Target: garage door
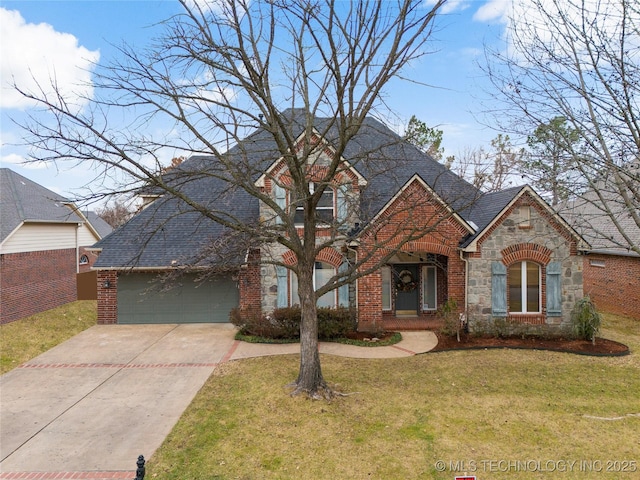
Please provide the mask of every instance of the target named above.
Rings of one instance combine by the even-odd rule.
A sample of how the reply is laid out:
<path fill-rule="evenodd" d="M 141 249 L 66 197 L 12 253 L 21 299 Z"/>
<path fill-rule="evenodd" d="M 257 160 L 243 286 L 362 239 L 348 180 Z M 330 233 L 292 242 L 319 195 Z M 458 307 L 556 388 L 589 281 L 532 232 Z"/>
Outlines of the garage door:
<path fill-rule="evenodd" d="M 224 323 L 229 321 L 229 314 L 231 309 L 238 306 L 238 290 L 235 281 L 225 278 L 221 278 L 201 283 L 196 283 L 193 276 L 186 276 L 181 279 L 180 285 L 166 292 L 157 292 L 154 288 L 155 275 L 149 274 L 130 274 L 118 276 L 118 323 L 123 324 L 158 323 Z"/>

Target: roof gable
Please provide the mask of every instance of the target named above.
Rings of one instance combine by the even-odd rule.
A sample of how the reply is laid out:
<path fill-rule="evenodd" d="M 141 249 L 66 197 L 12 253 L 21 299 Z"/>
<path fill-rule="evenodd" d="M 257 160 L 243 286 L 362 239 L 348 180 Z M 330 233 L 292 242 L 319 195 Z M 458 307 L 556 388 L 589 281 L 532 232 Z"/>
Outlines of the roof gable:
<path fill-rule="evenodd" d="M 0 241 L 4 241 L 22 224 L 28 222 L 69 223 L 77 223 L 85 220 L 75 212 L 71 202 L 64 197 L 48 189 L 7 168 L 0 168 Z"/>
<path fill-rule="evenodd" d="M 492 192 L 485 195 L 478 201 L 479 213 L 478 218 L 482 220 L 479 228 L 475 233 L 464 241 L 461 246 L 465 252 L 476 252 L 479 242 L 499 224 L 505 219 L 505 215 L 518 200 L 527 195 L 553 219 L 559 228 L 563 230 L 570 236 L 575 239 L 579 250 L 588 250 L 589 246 L 587 242 L 554 210 L 529 186 L 527 185 L 520 187 L 515 187 L 504 191 L 496 192 Z"/>
<path fill-rule="evenodd" d="M 313 162 L 315 166 L 323 155 L 331 159 L 336 153 L 335 148 L 326 141 L 314 127 L 312 135 L 314 137 L 308 142 L 315 146 L 319 146 L 316 153 L 317 157 Z M 255 185 L 258 187 L 265 187 L 267 178 L 271 178 L 280 174 L 286 169 L 285 159 L 281 156 L 271 164 L 265 172 L 256 180 Z M 340 161 L 344 166 L 343 171 L 348 171 L 357 181 L 360 186 L 365 186 L 367 183 L 366 179 L 342 156 Z M 299 135 L 296 141 L 296 148 L 299 149 L 303 148 L 305 140 L 305 131 Z"/>
<path fill-rule="evenodd" d="M 446 211 L 461 225 L 470 233 L 474 233 L 475 229 L 463 218 L 446 202 L 417 174 L 412 177 L 407 182 L 388 202 L 375 216 L 370 222 L 373 223 L 387 212 L 390 207 L 414 184 L 418 184 L 422 188 Z"/>

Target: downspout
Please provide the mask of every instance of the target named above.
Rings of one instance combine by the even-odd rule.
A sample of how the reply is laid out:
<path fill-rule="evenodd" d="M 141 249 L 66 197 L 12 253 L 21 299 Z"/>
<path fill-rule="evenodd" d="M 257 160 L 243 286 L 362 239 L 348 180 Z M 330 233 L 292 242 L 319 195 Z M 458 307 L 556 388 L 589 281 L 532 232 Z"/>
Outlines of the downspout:
<path fill-rule="evenodd" d="M 80 274 L 79 267 L 79 231 L 82 225 L 82 223 L 78 223 L 77 226 L 75 233 L 75 239 L 76 259 L 76 274 Z"/>
<path fill-rule="evenodd" d="M 360 279 L 356 278 L 355 291 L 355 300 L 354 298 L 356 311 L 358 311 L 359 289 L 358 284 Z M 358 258 L 358 253 L 357 249 L 354 248 L 349 245 L 349 242 L 345 242 L 345 243 L 347 250 L 353 252 L 355 256 L 355 263 L 357 266 Z M 359 320 L 357 317 L 356 322 L 356 329 L 358 328 Z"/>
<path fill-rule="evenodd" d="M 464 293 L 465 297 L 464 308 L 464 312 L 460 318 L 460 326 L 464 326 L 466 328 L 468 325 L 468 290 L 469 266 L 468 259 L 464 258 L 464 253 L 462 249 L 459 250 L 460 259 L 464 262 L 465 266 L 465 274 Z M 458 341 L 460 341 L 459 334 L 459 328 L 458 331 Z"/>

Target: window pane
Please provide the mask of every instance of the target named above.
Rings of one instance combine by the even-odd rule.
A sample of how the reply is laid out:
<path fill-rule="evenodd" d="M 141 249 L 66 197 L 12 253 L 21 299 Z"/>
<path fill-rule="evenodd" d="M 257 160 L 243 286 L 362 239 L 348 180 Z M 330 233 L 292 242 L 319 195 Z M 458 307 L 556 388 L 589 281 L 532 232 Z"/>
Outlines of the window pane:
<path fill-rule="evenodd" d="M 436 309 L 437 305 L 436 294 L 437 289 L 436 286 L 436 267 L 423 267 L 423 277 L 422 281 L 423 285 L 423 308 L 429 310 Z"/>
<path fill-rule="evenodd" d="M 322 262 L 315 262 L 315 288 L 317 289 L 328 283 L 329 279 L 335 275 L 335 270 L 332 265 Z M 334 290 L 327 293 L 318 299 L 317 302 L 318 307 L 335 307 L 335 290 Z"/>
<path fill-rule="evenodd" d="M 509 312 L 523 312 L 522 297 L 522 265 L 520 262 L 509 267 L 508 272 L 509 294 Z"/>
<path fill-rule="evenodd" d="M 527 312 L 540 312 L 540 267 L 536 263 L 530 262 L 525 262 L 527 270 L 526 274 L 527 276 Z"/>
<path fill-rule="evenodd" d="M 333 209 L 327 209 L 317 208 L 316 211 L 316 217 L 317 221 L 326 223 L 330 223 L 332 222 L 334 217 L 333 214 Z"/>
<path fill-rule="evenodd" d="M 298 225 L 302 225 L 304 222 L 304 212 L 303 207 L 299 207 L 298 209 L 297 207 L 294 217 L 294 224 Z"/>
<path fill-rule="evenodd" d="M 318 206 L 321 207 L 327 207 L 332 209 L 333 207 L 333 189 L 331 188 L 327 188 L 323 193 L 319 201 Z"/>
<path fill-rule="evenodd" d="M 381 268 L 382 286 L 382 310 L 391 310 L 391 268 L 386 266 Z"/>

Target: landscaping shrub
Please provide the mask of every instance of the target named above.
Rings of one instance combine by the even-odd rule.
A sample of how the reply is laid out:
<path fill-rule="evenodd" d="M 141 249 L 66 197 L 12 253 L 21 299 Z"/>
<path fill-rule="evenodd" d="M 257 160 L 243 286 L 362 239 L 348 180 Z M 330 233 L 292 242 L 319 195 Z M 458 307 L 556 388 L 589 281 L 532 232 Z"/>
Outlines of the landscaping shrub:
<path fill-rule="evenodd" d="M 586 296 L 576 302 L 571 314 L 573 332 L 576 337 L 581 339 L 590 340 L 595 344 L 595 338 L 601 326 L 601 318 L 589 296 Z"/>
<path fill-rule="evenodd" d="M 438 316 L 442 319 L 443 323 L 440 329 L 440 333 L 445 336 L 457 336 L 459 339 L 460 329 L 460 322 L 459 315 L 457 312 L 457 303 L 455 299 L 449 299 L 438 308 Z"/>
<path fill-rule="evenodd" d="M 273 339 L 295 339 L 300 337 L 301 310 L 298 306 L 275 309 L 270 315 L 264 316 L 257 315 L 255 312 L 247 311 L 242 312 L 238 309 L 233 309 L 230 316 L 231 323 L 240 328 L 240 333 L 244 335 L 250 335 Z M 343 307 L 333 308 L 318 308 L 318 335 L 320 339 L 330 339 L 343 337 L 348 333 L 354 331 L 356 318 L 355 310 Z"/>
<path fill-rule="evenodd" d="M 318 308 L 319 334 L 319 339 L 328 339 L 344 337 L 347 333 L 352 332 L 356 329 L 356 318 L 355 311 L 346 307 L 330 308 Z"/>
<path fill-rule="evenodd" d="M 273 339 L 290 339 L 299 337 L 300 313 L 299 308 L 292 307 L 288 308 L 277 309 L 272 315 L 262 316 L 253 311 L 248 310 L 242 311 L 236 308 L 231 311 L 230 318 L 230 322 L 239 328 L 241 334 Z"/>

